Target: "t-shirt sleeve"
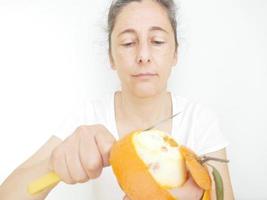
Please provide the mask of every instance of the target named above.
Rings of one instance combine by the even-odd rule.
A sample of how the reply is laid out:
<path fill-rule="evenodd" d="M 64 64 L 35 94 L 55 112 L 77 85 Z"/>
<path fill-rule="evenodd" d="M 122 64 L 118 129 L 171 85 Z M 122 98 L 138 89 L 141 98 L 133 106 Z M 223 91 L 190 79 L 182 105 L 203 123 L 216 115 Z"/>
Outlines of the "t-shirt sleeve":
<path fill-rule="evenodd" d="M 61 122 L 56 129 L 54 135 L 55 135 L 61 139 L 65 140 L 64 139 L 73 133 L 74 133 L 77 128 L 82 125 L 90 125 L 95 123 L 95 117 L 94 112 L 93 101 L 87 100 L 85 100 L 80 103 L 74 106 L 73 107 Z"/>
<path fill-rule="evenodd" d="M 196 121 L 196 123 L 194 129 L 195 146 L 195 150 L 199 156 L 208 153 L 209 153 L 220 150 L 228 146 L 230 144 L 229 143 L 222 131 L 219 123 L 219 119 L 216 113 L 214 112 L 209 108 L 205 106 L 197 104 Z"/>

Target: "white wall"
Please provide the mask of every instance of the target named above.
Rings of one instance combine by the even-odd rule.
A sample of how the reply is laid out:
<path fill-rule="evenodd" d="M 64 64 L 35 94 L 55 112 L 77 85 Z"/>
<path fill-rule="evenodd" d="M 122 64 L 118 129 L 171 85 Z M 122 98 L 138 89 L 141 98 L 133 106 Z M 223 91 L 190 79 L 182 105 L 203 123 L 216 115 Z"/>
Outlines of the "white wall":
<path fill-rule="evenodd" d="M 20 163 L 35 151 L 51 135 L 67 113 L 79 102 L 87 96 L 98 96 L 119 84 L 115 73 L 110 69 L 108 64 L 104 14 L 106 13 L 108 4 L 106 0 L 91 1 L 79 0 L 48 0 L 44 1 L 18 0 L 0 0 L 0 183 Z M 226 0 L 222 1 L 208 0 L 204 1 L 192 0 L 182 0 L 180 12 L 180 38 L 181 44 L 179 65 L 174 69 L 169 85 L 181 95 L 197 100 L 212 107 L 219 115 L 221 119 L 221 125 L 231 144 L 228 151 L 228 155 L 231 161 L 230 168 L 236 199 L 267 199 L 266 181 L 267 173 L 267 135 L 266 115 L 267 109 L 267 52 L 267 0 Z"/>

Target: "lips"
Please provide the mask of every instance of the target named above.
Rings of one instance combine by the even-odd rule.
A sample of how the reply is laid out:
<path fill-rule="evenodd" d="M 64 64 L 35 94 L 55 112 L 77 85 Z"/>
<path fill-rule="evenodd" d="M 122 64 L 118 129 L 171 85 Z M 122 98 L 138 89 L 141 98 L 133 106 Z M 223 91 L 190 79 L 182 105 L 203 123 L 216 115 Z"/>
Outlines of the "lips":
<path fill-rule="evenodd" d="M 144 77 L 157 76 L 157 74 L 155 73 L 145 72 L 147 73 L 139 73 L 131 76 L 136 77 Z"/>

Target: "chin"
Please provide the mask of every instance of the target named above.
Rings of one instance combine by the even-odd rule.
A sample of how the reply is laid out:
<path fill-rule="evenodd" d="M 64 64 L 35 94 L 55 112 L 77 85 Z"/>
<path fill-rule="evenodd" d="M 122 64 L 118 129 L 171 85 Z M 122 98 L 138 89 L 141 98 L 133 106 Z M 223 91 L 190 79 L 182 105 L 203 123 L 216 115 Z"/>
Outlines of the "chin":
<path fill-rule="evenodd" d="M 144 86 L 144 85 L 142 86 L 141 85 L 134 87 L 133 90 L 134 95 L 140 98 L 145 98 L 157 95 L 159 93 L 160 93 L 161 90 L 160 89 L 155 87 L 156 86 L 146 86 L 148 85 Z"/>

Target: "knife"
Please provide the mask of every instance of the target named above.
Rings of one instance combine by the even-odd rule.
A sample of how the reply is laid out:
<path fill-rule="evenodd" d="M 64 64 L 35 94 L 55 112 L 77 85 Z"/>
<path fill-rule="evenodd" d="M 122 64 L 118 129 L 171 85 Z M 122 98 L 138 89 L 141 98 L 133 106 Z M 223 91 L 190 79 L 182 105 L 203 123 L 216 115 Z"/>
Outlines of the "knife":
<path fill-rule="evenodd" d="M 61 181 L 60 177 L 54 172 L 49 172 L 49 173 L 32 182 L 28 185 L 28 193 L 32 195 L 33 195 L 37 194 L 50 187 L 51 187 Z M 142 131 L 148 131 L 155 128 L 159 125 L 175 117 L 181 113 L 182 112 L 179 112 L 165 119 L 159 121 L 153 125 L 149 127 Z"/>
<path fill-rule="evenodd" d="M 142 131 L 148 131 L 155 128 L 159 125 L 175 117 L 181 113 L 182 112 L 179 112 L 165 119 L 159 121 L 153 125 L 149 127 Z"/>

